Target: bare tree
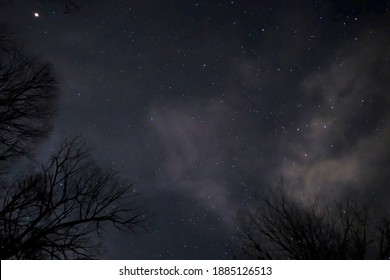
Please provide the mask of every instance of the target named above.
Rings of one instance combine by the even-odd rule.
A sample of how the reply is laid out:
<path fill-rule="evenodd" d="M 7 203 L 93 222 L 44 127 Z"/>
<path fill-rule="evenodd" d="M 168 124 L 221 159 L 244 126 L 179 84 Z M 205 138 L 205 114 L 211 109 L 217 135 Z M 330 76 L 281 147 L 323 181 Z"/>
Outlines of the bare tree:
<path fill-rule="evenodd" d="M 64 141 L 45 164 L 22 174 L 11 183 L 7 176 L 0 176 L 0 259 L 77 259 L 97 257 L 101 252 L 103 233 L 109 224 L 119 229 L 135 230 L 143 226 L 149 216 L 137 202 L 137 195 L 130 181 L 119 178 L 114 171 L 101 168 L 92 160 L 89 147 L 78 137 Z M 56 110 L 56 81 L 49 66 L 29 57 L 19 49 L 14 38 L 0 31 L 0 169 L 11 164 L 13 159 L 20 156 L 27 156 L 33 163 L 38 164 L 31 155 L 35 144 L 47 135 L 51 129 L 50 122 Z M 73 1 L 64 1 L 72 6 Z"/>
<path fill-rule="evenodd" d="M 109 224 L 119 229 L 134 230 L 149 217 L 136 202 L 137 194 L 129 181 L 120 179 L 112 170 L 105 170 L 97 166 L 91 158 L 89 150 L 83 141 L 77 137 L 70 140 L 64 141 L 58 150 L 38 172 L 33 172 L 22 176 L 11 185 L 4 185 L 1 194 L 0 227 L 1 238 L 0 251 L 1 259 L 15 258 L 20 259 L 62 259 L 75 258 L 80 259 L 96 257 L 99 252 L 101 234 Z"/>
<path fill-rule="evenodd" d="M 50 2 L 56 2 L 64 8 L 64 13 L 67 14 L 71 13 L 76 10 L 80 8 L 80 6 L 79 1 L 75 0 L 47 0 Z M 13 0 L 0 0 L 0 5 L 5 5 L 14 2 Z M 37 0 L 36 2 L 38 2 Z M 89 2 L 88 4 L 90 4 Z"/>
<path fill-rule="evenodd" d="M 4 32 L 0 32 L 0 165 L 3 165 L 14 157 L 28 154 L 37 142 L 47 136 L 50 130 L 50 122 L 56 110 L 55 102 L 56 98 L 56 81 L 52 72 L 48 64 L 42 64 L 35 59 L 27 56 L 23 51 L 19 50 L 15 40 Z"/>
<path fill-rule="evenodd" d="M 282 185 L 277 191 L 270 190 L 259 202 L 259 207 L 255 210 L 241 212 L 238 216 L 239 227 L 240 231 L 239 236 L 240 243 L 238 253 L 238 257 L 253 259 L 373 259 L 390 259 L 390 224 L 387 219 L 381 220 L 373 216 L 368 205 L 361 203 L 349 193 L 344 200 L 319 204 L 317 200 L 303 207 L 289 199 Z"/>
<path fill-rule="evenodd" d="M 390 259 L 390 220 L 387 218 L 385 218 L 382 223 L 378 226 L 378 230 L 377 237 L 379 241 L 379 259 Z"/>
<path fill-rule="evenodd" d="M 66 14 L 70 13 L 74 10 L 78 9 L 79 7 L 79 3 L 78 5 L 75 1 L 69 0 L 62 0 L 63 2 L 63 4 L 65 8 L 64 14 L 65 12 Z"/>

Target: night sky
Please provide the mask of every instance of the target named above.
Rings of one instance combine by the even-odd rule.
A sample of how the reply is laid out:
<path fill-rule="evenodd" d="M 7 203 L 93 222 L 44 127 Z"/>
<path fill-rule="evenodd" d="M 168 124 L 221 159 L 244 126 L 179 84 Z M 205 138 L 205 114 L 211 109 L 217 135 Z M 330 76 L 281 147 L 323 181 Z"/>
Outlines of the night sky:
<path fill-rule="evenodd" d="M 134 234 L 109 230 L 106 234 L 106 254 L 101 258 L 132 259 L 230 259 L 237 231 L 234 217 L 237 211 L 256 204 L 256 195 L 264 185 L 275 185 L 282 175 L 291 196 L 298 201 L 303 195 L 337 198 L 349 187 L 374 200 L 378 211 L 387 210 L 390 194 L 390 1 L 373 0 L 309 1 L 266 0 L 260 1 L 188 1 L 184 0 L 144 1 L 74 1 L 80 7 L 66 14 L 63 1 L 4 1 L 0 2 L 0 21 L 22 41 L 26 52 L 53 65 L 59 84 L 59 109 L 50 138 L 40 144 L 40 154 L 47 154 L 63 136 L 81 134 L 94 149 L 93 155 L 101 165 L 114 168 L 121 175 L 132 179 L 153 217 L 147 233 Z"/>

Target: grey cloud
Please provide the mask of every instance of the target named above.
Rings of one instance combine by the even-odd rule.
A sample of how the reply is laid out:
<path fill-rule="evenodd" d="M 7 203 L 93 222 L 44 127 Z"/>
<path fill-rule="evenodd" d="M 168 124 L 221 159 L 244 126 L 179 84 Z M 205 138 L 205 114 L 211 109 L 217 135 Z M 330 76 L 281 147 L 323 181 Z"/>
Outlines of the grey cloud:
<path fill-rule="evenodd" d="M 360 46 L 354 46 L 353 51 L 346 49 L 341 50 L 336 61 L 327 68 L 311 75 L 302 82 L 302 88 L 308 99 L 318 99 L 317 105 L 303 113 L 297 126 L 303 135 L 298 142 L 288 144 L 290 157 L 282 162 L 282 170 L 287 178 L 301 186 L 295 192 L 300 194 L 304 191 L 314 195 L 327 193 L 340 194 L 347 187 L 359 188 L 367 185 L 374 191 L 377 186 L 370 186 L 381 171 L 390 151 L 388 146 L 390 134 L 389 111 L 389 98 L 390 82 L 385 78 L 390 76 L 388 59 L 390 54 L 388 50 L 389 40 L 382 34 L 363 39 Z M 341 145 L 343 149 L 337 148 Z"/>
<path fill-rule="evenodd" d="M 175 109 L 166 105 L 164 111 L 162 107 L 154 106 L 151 110 L 153 128 L 157 131 L 158 138 L 164 152 L 164 160 L 161 169 L 162 169 L 160 181 L 170 182 L 166 186 L 172 190 L 205 203 L 209 209 L 222 215 L 224 219 L 229 220 L 232 213 L 229 206 L 229 188 L 224 181 L 223 173 L 227 164 L 224 157 L 227 149 L 226 145 L 222 144 L 220 139 L 222 131 L 219 126 L 229 109 L 222 103 L 215 103 L 199 104 L 192 107 L 184 107 L 181 109 Z"/>

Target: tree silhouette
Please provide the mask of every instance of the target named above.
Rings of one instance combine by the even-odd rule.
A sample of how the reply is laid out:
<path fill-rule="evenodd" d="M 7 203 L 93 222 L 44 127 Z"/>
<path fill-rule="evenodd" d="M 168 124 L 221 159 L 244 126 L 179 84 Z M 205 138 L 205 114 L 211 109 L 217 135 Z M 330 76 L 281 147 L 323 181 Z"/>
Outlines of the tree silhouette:
<path fill-rule="evenodd" d="M 0 176 L 0 259 L 81 259 L 97 257 L 101 252 L 102 234 L 109 224 L 119 229 L 137 230 L 149 216 L 137 202 L 138 196 L 129 180 L 122 179 L 112 170 L 100 168 L 92 159 L 89 148 L 80 137 L 64 140 L 48 160 L 46 164 L 38 165 L 31 155 L 35 144 L 49 134 L 50 122 L 55 112 L 56 82 L 48 64 L 43 64 L 27 56 L 19 49 L 13 38 L 0 31 Z M 20 174 L 12 183 L 8 171 L 12 170 L 13 159 L 27 155 L 35 168 Z M 10 169 L 4 169 L 5 165 Z"/>
<path fill-rule="evenodd" d="M 238 220 L 240 232 L 239 237 L 240 243 L 238 253 L 238 257 L 253 259 L 390 259 L 390 223 L 388 218 L 376 218 L 367 204 L 360 203 L 350 192 L 344 200 L 324 203 L 320 204 L 318 200 L 310 203 L 306 206 L 302 206 L 289 199 L 282 185 L 277 191 L 271 189 L 259 202 L 259 207 L 253 211 L 243 211 L 238 216 Z"/>
<path fill-rule="evenodd" d="M 63 4 L 65 8 L 64 14 L 65 12 L 66 14 L 70 13 L 74 10 L 78 9 L 79 7 L 79 6 L 75 1 L 69 0 L 62 0 Z"/>
<path fill-rule="evenodd" d="M 17 45 L 12 37 L 5 33 L 0 31 L 0 165 L 4 165 L 17 156 L 27 155 L 32 149 L 37 142 L 47 136 L 51 128 L 50 123 L 53 116 L 56 110 L 55 102 L 56 98 L 56 81 L 49 65 L 38 62 L 35 58 L 28 57 L 23 51 L 19 50 Z"/>
<path fill-rule="evenodd" d="M 75 259 L 93 258 L 99 253 L 100 244 L 99 239 L 106 226 L 110 224 L 119 229 L 128 229 L 132 230 L 147 218 L 146 212 L 136 205 L 137 194 L 129 181 L 120 179 L 112 170 L 105 170 L 96 165 L 91 158 L 88 148 L 80 138 L 76 137 L 70 140 L 65 140 L 40 171 L 23 175 L 11 185 L 4 185 L 1 194 L 0 229 L 1 235 L 1 259 L 15 258 L 20 259 L 28 258 L 37 259 Z"/>
<path fill-rule="evenodd" d="M 80 8 L 80 6 L 79 1 L 71 0 L 50 0 L 50 2 L 56 2 L 64 8 L 64 12 L 65 14 L 69 14 L 76 10 Z M 14 1 L 12 0 L 0 0 L 0 5 L 5 5 L 10 3 Z"/>

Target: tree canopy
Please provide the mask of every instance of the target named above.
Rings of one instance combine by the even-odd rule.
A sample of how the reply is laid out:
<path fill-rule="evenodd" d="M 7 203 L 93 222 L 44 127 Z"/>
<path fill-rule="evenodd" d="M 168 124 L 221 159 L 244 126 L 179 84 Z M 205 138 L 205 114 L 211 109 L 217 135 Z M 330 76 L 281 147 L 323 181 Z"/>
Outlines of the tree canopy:
<path fill-rule="evenodd" d="M 390 221 L 387 215 L 380 216 L 375 215 L 369 204 L 362 201 L 350 193 L 343 199 L 324 202 L 317 200 L 301 205 L 289 198 L 283 186 L 276 190 L 270 188 L 268 193 L 264 193 L 255 209 L 242 211 L 238 216 L 238 222 L 240 231 L 239 236 L 240 244 L 236 255 L 241 258 L 258 259 L 390 259 Z"/>
<path fill-rule="evenodd" d="M 45 138 L 51 130 L 51 122 L 56 111 L 57 83 L 53 73 L 49 64 L 40 62 L 35 58 L 28 56 L 21 50 L 13 37 L 4 32 L 0 32 L 0 164 L 4 165 L 14 158 L 20 156 L 25 156 L 31 152 L 37 142 Z"/>

